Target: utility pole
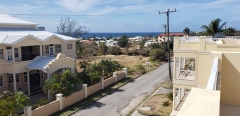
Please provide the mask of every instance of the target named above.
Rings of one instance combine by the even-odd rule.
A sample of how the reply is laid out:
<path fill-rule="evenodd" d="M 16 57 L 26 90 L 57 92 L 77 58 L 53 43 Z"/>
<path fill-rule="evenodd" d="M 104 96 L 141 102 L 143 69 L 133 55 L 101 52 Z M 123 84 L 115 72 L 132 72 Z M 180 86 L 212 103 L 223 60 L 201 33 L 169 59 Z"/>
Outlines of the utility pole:
<path fill-rule="evenodd" d="M 164 29 L 165 27 L 165 31 L 164 44 L 164 48 L 166 51 L 167 48 L 165 40 L 166 38 L 166 31 L 167 25 L 165 24 L 163 24 Z"/>
<path fill-rule="evenodd" d="M 168 56 L 169 70 L 169 76 L 171 83 L 172 81 L 171 68 L 171 63 L 170 54 L 170 50 L 169 39 L 170 41 L 169 34 L 169 16 L 170 12 L 176 12 L 176 7 L 174 11 L 170 11 L 168 8 L 168 11 L 165 12 L 160 12 L 159 10 L 159 14 L 164 14 L 165 13 L 167 16 L 167 31 L 168 35 L 167 33 L 168 37 Z"/>

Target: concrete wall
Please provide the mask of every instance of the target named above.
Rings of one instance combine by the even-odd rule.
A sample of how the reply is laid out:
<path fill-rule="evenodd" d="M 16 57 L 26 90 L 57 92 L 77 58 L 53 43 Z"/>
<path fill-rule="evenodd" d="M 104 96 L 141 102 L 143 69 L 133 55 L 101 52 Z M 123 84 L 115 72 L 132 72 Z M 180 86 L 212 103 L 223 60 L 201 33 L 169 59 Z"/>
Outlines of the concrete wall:
<path fill-rule="evenodd" d="M 58 111 L 59 111 L 59 101 L 57 100 L 55 101 L 54 101 L 50 103 L 40 107 L 32 111 L 32 116 L 48 116 Z"/>
<path fill-rule="evenodd" d="M 212 59 L 211 54 L 199 54 L 199 59 L 198 66 L 199 64 L 198 68 L 197 73 L 198 71 L 198 86 L 202 87 L 206 87 L 207 83 L 208 83 L 208 79 L 209 79 L 212 67 L 213 60 Z"/>
<path fill-rule="evenodd" d="M 125 73 L 121 71 L 118 71 L 117 74 L 117 81 L 123 79 L 125 77 Z"/>
<path fill-rule="evenodd" d="M 106 87 L 112 84 L 113 82 L 114 84 L 114 77 L 111 77 L 105 80 L 104 81 L 104 87 Z"/>
<path fill-rule="evenodd" d="M 179 49 L 188 50 L 190 47 L 191 49 L 192 50 L 198 50 L 199 48 L 199 43 L 197 42 L 181 42 L 180 47 L 179 45 Z"/>
<path fill-rule="evenodd" d="M 78 91 L 74 93 L 73 92 L 70 96 L 66 97 L 63 98 L 63 108 L 64 108 L 73 104 L 83 99 L 84 99 L 84 90 L 79 90 L 81 91 Z"/>
<path fill-rule="evenodd" d="M 100 90 L 101 90 L 101 83 L 96 83 L 98 84 L 95 84 L 91 86 L 90 85 L 87 89 L 88 93 L 88 96 Z"/>
<path fill-rule="evenodd" d="M 240 64 L 239 60 L 240 56 L 240 53 L 223 53 L 222 61 L 223 68 L 222 66 L 221 84 L 221 103 L 235 105 L 240 105 Z"/>

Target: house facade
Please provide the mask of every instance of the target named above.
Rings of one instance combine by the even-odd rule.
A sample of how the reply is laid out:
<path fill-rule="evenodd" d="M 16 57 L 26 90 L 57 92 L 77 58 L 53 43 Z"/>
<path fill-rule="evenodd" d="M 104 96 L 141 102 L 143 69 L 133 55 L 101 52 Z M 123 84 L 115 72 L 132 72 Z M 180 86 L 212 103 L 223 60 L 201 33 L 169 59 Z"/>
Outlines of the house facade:
<path fill-rule="evenodd" d="M 171 116 L 212 116 L 233 116 L 240 114 L 239 108 L 240 110 L 240 90 L 239 86 L 240 78 L 240 63 L 238 60 L 240 57 L 240 40 L 235 37 L 218 38 L 200 37 L 174 37 L 174 52 L 173 75 L 173 110 Z"/>
<path fill-rule="evenodd" d="M 76 47 L 75 43 L 77 39 L 74 38 L 37 29 L 38 24 L 14 18 L 5 14 L 1 14 L 0 23 L 0 93 L 6 90 L 15 91 L 20 90 L 25 92 L 30 95 L 39 89 L 41 91 L 46 79 L 51 77 L 52 74 L 61 72 L 67 68 L 71 70 L 71 72 L 75 72 Z"/>

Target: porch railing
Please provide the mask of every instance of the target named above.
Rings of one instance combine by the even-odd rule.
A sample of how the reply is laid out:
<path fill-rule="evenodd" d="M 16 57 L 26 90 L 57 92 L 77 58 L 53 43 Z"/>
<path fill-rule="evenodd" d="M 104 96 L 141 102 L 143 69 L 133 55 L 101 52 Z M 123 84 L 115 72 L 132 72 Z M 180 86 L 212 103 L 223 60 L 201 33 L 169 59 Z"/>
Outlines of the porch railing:
<path fill-rule="evenodd" d="M 194 61 L 188 60 L 187 62 L 183 62 L 181 65 L 176 68 L 176 79 L 178 80 L 182 80 L 180 79 L 185 80 L 194 80 L 195 76 L 195 65 Z"/>
<path fill-rule="evenodd" d="M 175 99 L 175 109 L 179 106 L 181 102 L 185 95 L 185 89 L 179 88 L 180 89 L 180 93 L 179 91 Z"/>
<path fill-rule="evenodd" d="M 206 89 L 211 90 L 216 90 L 217 81 L 218 75 L 218 57 L 215 57 L 211 72 L 208 82 Z"/>

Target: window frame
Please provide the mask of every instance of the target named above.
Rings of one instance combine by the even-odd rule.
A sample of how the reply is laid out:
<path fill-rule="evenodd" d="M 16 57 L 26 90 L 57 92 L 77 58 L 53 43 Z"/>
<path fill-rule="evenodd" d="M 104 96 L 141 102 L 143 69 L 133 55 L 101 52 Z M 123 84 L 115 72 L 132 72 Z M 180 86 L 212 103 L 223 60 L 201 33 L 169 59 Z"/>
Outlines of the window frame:
<path fill-rule="evenodd" d="M 24 82 L 27 83 L 27 81 L 28 83 L 27 72 L 23 72 Z"/>
<path fill-rule="evenodd" d="M 0 60 L 3 59 L 4 59 L 4 50 L 2 49 L 0 49 Z"/>
<path fill-rule="evenodd" d="M 19 58 L 19 51 L 18 48 L 14 48 L 14 56 L 15 58 Z M 16 52 L 16 51 L 18 51 Z M 18 56 L 16 57 L 16 56 Z M 17 54 L 17 55 L 16 54 Z"/>
<path fill-rule="evenodd" d="M 19 82 L 20 82 L 19 74 L 15 74 L 17 84 Z"/>
<path fill-rule="evenodd" d="M 47 55 L 49 55 L 49 45 L 45 45 L 45 52 L 43 52 Z"/>
<path fill-rule="evenodd" d="M 3 87 L 4 85 L 4 81 L 3 76 L 0 76 L 0 87 Z"/>
<path fill-rule="evenodd" d="M 72 49 L 72 43 L 68 44 L 67 45 L 67 49 L 70 50 Z"/>
<path fill-rule="evenodd" d="M 13 74 L 8 74 L 8 83 L 11 84 L 14 82 L 13 78 Z"/>
<path fill-rule="evenodd" d="M 55 52 L 57 53 L 61 53 L 62 51 L 62 45 L 60 44 L 56 44 L 55 47 Z M 59 48 L 58 49 L 58 47 L 59 47 Z"/>

